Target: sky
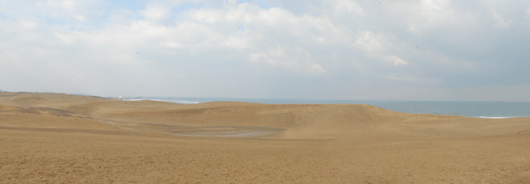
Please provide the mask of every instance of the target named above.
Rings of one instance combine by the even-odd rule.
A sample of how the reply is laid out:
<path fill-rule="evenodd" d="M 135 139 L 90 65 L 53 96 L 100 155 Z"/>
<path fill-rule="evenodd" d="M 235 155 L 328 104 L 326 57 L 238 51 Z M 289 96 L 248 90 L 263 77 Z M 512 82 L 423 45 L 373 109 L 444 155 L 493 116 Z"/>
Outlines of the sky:
<path fill-rule="evenodd" d="M 530 5 L 530 1 L 474 0 L 467 1 L 445 0 L 366 0 L 362 1 L 346 0 L 246 0 L 167 0 L 155 1 L 95 0 L 87 1 L 65 0 L 0 0 L 0 91 L 51 92 L 105 96 L 213 97 L 228 98 L 319 99 L 354 100 L 500 101 L 530 101 Z"/>

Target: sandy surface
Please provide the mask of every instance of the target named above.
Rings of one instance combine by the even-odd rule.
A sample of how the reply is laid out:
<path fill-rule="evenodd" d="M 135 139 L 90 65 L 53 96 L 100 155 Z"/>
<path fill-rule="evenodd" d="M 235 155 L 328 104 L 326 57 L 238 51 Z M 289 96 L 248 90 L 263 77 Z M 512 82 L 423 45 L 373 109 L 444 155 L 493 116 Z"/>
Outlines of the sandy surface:
<path fill-rule="evenodd" d="M 484 119 L 453 116 L 421 115 L 395 112 L 368 105 L 343 104 L 335 105 L 273 105 L 249 103 L 219 102 L 186 105 L 147 101 L 132 102 L 92 97 L 56 94 L 13 93 L 0 92 L 0 183 L 530 183 L 530 118 L 498 119 Z"/>

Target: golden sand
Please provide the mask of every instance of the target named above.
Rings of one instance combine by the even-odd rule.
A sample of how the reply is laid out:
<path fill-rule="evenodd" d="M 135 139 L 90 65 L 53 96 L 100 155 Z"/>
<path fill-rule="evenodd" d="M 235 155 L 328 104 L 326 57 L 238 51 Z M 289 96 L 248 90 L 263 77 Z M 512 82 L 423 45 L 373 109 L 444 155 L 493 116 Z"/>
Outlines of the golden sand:
<path fill-rule="evenodd" d="M 410 114 L 391 111 L 368 105 L 343 104 L 337 105 L 278 105 L 231 102 L 217 102 L 188 105 L 148 101 L 125 101 L 93 97 L 58 94 L 0 92 L 0 183 L 530 183 L 530 118 L 494 119 L 484 119 L 453 116 Z"/>

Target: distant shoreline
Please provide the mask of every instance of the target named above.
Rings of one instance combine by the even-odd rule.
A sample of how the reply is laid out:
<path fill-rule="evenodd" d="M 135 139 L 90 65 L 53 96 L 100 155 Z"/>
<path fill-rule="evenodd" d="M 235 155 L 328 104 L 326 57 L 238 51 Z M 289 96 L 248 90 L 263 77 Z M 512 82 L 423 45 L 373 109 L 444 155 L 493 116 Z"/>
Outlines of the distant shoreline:
<path fill-rule="evenodd" d="M 372 105 L 393 111 L 409 113 L 422 114 L 449 115 L 455 115 L 467 117 L 489 119 L 501 119 L 523 117 L 530 117 L 530 102 L 480 101 L 395 101 L 373 100 L 311 100 L 289 99 L 276 99 L 254 98 L 220 98 L 186 97 L 132 97 L 126 96 L 121 98 L 115 97 L 106 97 L 83 94 L 73 94 L 46 92 L 12 92 L 2 91 L 2 93 L 25 94 L 56 94 L 73 95 L 97 98 L 130 101 L 139 101 L 148 100 L 161 102 L 165 102 L 190 105 L 208 102 L 244 102 L 266 104 L 363 104 Z"/>

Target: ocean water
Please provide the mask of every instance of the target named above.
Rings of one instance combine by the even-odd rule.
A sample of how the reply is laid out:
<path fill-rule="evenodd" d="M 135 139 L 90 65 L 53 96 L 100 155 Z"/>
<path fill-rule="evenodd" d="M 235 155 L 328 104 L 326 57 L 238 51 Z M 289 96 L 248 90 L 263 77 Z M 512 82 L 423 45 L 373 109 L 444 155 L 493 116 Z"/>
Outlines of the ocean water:
<path fill-rule="evenodd" d="M 365 100 L 304 100 L 282 99 L 270 99 L 236 98 L 191 98 L 169 97 L 124 97 L 123 100 L 130 101 L 147 100 L 160 101 L 183 104 L 195 104 L 216 101 L 225 101 L 248 102 L 268 104 L 367 104 L 399 112 L 427 114 L 450 115 L 455 115 L 471 117 L 497 119 L 519 117 L 530 117 L 530 102 L 498 102 L 476 101 L 387 101 Z"/>

